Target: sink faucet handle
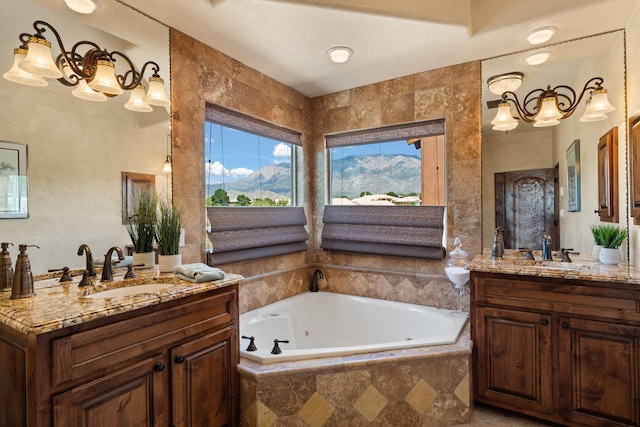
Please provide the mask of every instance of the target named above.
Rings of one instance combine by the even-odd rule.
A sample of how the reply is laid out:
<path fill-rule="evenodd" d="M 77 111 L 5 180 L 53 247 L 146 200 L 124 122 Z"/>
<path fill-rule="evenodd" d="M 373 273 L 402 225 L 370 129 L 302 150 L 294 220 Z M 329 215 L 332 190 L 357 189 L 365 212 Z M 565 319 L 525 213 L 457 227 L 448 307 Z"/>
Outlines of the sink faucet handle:
<path fill-rule="evenodd" d="M 573 252 L 573 248 L 561 248 L 562 260 L 560 261 L 565 262 L 572 262 L 571 257 L 570 259 L 569 254 L 579 255 L 579 252 Z"/>
<path fill-rule="evenodd" d="M 257 348 L 254 342 L 255 338 L 256 337 L 251 336 L 251 337 L 243 335 L 242 335 L 241 339 L 249 339 L 250 341 L 246 351 L 256 351 L 257 349 Z"/>
<path fill-rule="evenodd" d="M 71 276 L 69 267 L 65 266 L 66 267 L 55 269 L 49 269 L 46 271 L 51 272 L 56 272 L 61 271 L 63 272 L 61 277 L 60 278 L 59 283 L 69 282 L 73 281 L 72 276 Z"/>
<path fill-rule="evenodd" d="M 93 286 L 93 283 L 92 283 L 90 274 L 88 270 L 84 270 L 82 279 L 81 280 L 78 286 L 80 288 Z"/>
<path fill-rule="evenodd" d="M 289 343 L 289 340 L 282 340 L 274 339 L 274 346 L 271 352 L 271 354 L 278 354 L 282 353 L 282 351 L 279 346 L 279 343 Z"/>

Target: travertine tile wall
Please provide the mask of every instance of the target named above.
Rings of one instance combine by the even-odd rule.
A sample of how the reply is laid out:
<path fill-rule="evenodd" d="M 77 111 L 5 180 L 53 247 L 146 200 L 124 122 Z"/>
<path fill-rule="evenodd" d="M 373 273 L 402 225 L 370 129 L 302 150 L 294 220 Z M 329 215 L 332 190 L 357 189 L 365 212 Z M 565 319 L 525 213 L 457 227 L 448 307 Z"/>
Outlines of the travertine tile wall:
<path fill-rule="evenodd" d="M 328 277 L 343 276 L 349 283 L 366 282 L 366 286 L 354 287 L 329 281 L 325 289 L 380 296 L 389 299 L 452 307 L 453 301 L 449 285 L 443 274 L 444 262 L 374 256 L 325 253 L 319 249 L 322 215 L 325 201 L 324 134 L 445 117 L 446 123 L 448 251 L 452 249 L 453 237 L 460 236 L 471 258 L 481 250 L 480 62 L 473 62 L 425 72 L 311 99 L 224 54 L 172 29 L 171 34 L 171 67 L 173 158 L 173 194 L 186 212 L 186 247 L 182 249 L 184 262 L 204 262 L 204 163 L 203 128 L 205 103 L 210 102 L 302 132 L 304 151 L 302 194 L 308 221 L 310 251 L 306 254 L 296 254 L 222 267 L 248 278 L 239 291 L 242 311 L 306 290 L 312 269 L 318 266 L 327 269 Z M 384 278 L 393 288 L 397 282 L 401 288 L 388 292 L 380 291 L 379 282 L 369 280 L 372 274 Z M 397 280 L 395 272 L 401 272 L 408 281 Z"/>

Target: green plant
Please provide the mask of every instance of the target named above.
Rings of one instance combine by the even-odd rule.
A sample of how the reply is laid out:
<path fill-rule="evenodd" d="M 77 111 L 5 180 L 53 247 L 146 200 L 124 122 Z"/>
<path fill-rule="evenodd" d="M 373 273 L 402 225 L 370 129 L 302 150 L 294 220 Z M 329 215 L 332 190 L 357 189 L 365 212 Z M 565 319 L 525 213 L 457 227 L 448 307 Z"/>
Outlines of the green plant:
<path fill-rule="evenodd" d="M 138 196 L 135 203 L 129 215 L 130 222 L 126 224 L 127 231 L 134 247 L 135 252 L 139 253 L 152 252 L 155 235 L 155 231 L 158 213 L 157 211 L 158 201 L 154 192 L 143 191 Z"/>
<path fill-rule="evenodd" d="M 179 253 L 179 244 L 182 224 L 181 221 L 181 212 L 172 200 L 167 197 L 159 200 L 158 205 L 158 219 L 156 227 L 156 239 L 161 255 L 175 255 Z"/>
<path fill-rule="evenodd" d="M 591 231 L 596 245 L 601 245 L 605 248 L 616 248 L 620 247 L 629 234 L 626 228 L 622 228 L 618 226 L 606 224 L 591 225 Z"/>

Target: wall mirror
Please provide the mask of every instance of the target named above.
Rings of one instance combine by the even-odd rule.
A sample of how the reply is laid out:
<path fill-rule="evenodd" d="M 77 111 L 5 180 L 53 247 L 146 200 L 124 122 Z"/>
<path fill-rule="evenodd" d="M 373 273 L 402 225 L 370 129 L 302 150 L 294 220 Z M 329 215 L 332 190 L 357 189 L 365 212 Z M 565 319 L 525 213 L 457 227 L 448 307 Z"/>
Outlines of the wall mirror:
<path fill-rule="evenodd" d="M 29 251 L 33 274 L 40 274 L 51 268 L 84 267 L 84 258 L 76 255 L 79 245 L 87 242 L 96 258 L 102 257 L 111 246 L 124 246 L 130 242 L 122 221 L 122 171 L 155 175 L 157 190 L 170 188 L 170 176 L 162 172 L 167 150 L 166 143 L 170 120 L 169 109 L 155 106 L 151 113 L 134 112 L 123 108 L 129 97 L 127 93 L 97 103 L 77 98 L 71 94 L 72 89 L 50 78 L 46 87 L 25 86 L 0 78 L 0 95 L 5 102 L 0 121 L 0 140 L 23 144 L 28 147 L 29 195 L 29 217 L 22 219 L 0 219 L 1 241 L 12 242 L 12 260 L 16 260 L 18 244 L 37 244 L 40 248 Z M 19 46 L 19 33 L 34 33 L 33 22 L 39 19 L 48 22 L 58 31 L 68 51 L 78 41 L 89 40 L 110 51 L 117 50 L 124 52 L 139 66 L 150 59 L 159 63 L 161 76 L 165 81 L 165 90 L 169 94 L 169 35 L 167 27 L 114 0 L 100 0 L 98 11 L 88 16 L 70 11 L 60 0 L 3 0 L 0 4 L 0 12 L 5 18 L 1 32 L 0 69 L 3 73 L 9 70 L 13 62 L 13 49 Z M 43 34 L 57 50 L 55 37 L 48 31 Z M 112 15 L 118 19 L 105 19 Z"/>
<path fill-rule="evenodd" d="M 512 247 L 540 249 L 543 232 L 553 235 L 554 248 L 571 248 L 581 253 L 590 254 L 594 243 L 588 226 L 598 223 L 598 142 L 611 128 L 618 127 L 619 143 L 619 186 L 620 226 L 628 227 L 626 211 L 628 197 L 626 171 L 626 130 L 624 30 L 612 32 L 484 60 L 482 65 L 482 180 L 483 247 L 490 249 L 497 219 L 501 221 L 500 215 L 508 215 Z M 490 77 L 511 72 L 523 72 L 522 84 L 515 92 L 521 101 L 533 89 L 568 85 L 579 94 L 591 77 L 602 77 L 611 103 L 616 108 L 606 120 L 591 122 L 579 121 L 587 105 L 584 98 L 571 117 L 561 120 L 559 125 L 547 127 L 536 127 L 521 120 L 516 128 L 507 132 L 493 130 L 490 123 L 496 115 L 498 105 L 487 105 L 501 97 L 490 92 L 486 82 Z M 569 191 L 569 186 L 577 184 L 567 164 L 567 152 L 575 141 L 580 141 L 579 158 L 574 159 L 580 164 L 580 188 Z M 546 62 L 538 65 L 528 65 L 523 59 L 529 55 L 546 51 L 551 54 Z M 580 195 L 580 209 L 571 197 L 575 196 L 577 189 Z M 524 189 L 526 197 L 519 197 L 514 192 Z M 515 182 L 522 178 L 523 185 L 517 191 Z M 546 223 L 539 216 L 549 216 Z M 507 198 L 499 196 L 504 189 Z M 503 180 L 496 184 L 496 176 Z M 515 107 L 511 110 L 516 117 Z"/>

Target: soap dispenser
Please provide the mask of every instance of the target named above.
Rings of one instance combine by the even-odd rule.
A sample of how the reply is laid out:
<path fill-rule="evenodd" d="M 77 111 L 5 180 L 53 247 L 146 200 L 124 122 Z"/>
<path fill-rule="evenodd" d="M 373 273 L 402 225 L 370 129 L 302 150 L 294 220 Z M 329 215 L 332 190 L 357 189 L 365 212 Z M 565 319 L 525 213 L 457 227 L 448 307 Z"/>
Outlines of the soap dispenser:
<path fill-rule="evenodd" d="M 28 256 L 26 252 L 28 247 L 34 247 L 39 248 L 37 245 L 33 245 L 19 244 L 19 254 L 17 258 L 10 299 L 18 299 L 31 297 L 36 295 L 34 288 L 33 277 Z"/>
<path fill-rule="evenodd" d="M 8 250 L 8 246 L 14 244 L 10 243 L 4 242 L 0 243 L 2 250 L 0 253 L 0 291 L 7 291 L 11 290 L 13 281 L 14 271 L 12 266 L 12 262 L 10 254 Z"/>
<path fill-rule="evenodd" d="M 503 258 L 504 252 L 504 242 L 502 233 L 507 230 L 502 227 L 497 227 L 495 231 L 494 239 L 492 247 L 491 258 L 494 259 L 499 258 Z"/>

